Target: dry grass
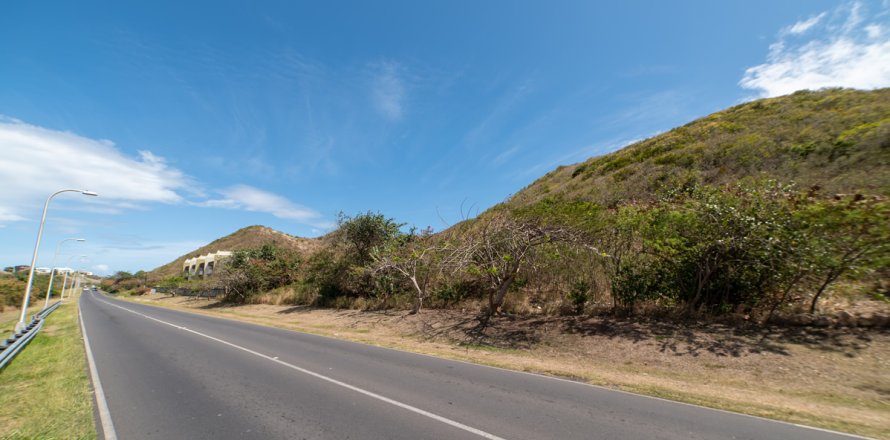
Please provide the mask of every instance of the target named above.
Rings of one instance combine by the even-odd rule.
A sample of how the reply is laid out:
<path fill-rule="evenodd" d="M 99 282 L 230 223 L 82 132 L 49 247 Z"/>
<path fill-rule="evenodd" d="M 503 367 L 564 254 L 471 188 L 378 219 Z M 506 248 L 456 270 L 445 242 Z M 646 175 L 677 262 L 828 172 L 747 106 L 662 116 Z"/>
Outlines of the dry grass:
<path fill-rule="evenodd" d="M 0 407 L 5 408 L 0 414 L 0 430 L 3 439 L 96 439 L 96 434 L 93 419 L 93 410 L 82 340 L 81 341 L 76 301 L 68 301 L 49 316 L 42 330 L 29 344 L 0 374 Z M 19 315 L 13 312 L 0 315 L 3 330 L 13 326 Z"/>
<path fill-rule="evenodd" d="M 485 326 L 459 312 L 427 311 L 417 316 L 399 312 L 374 312 L 322 310 L 303 307 L 264 305 L 227 306 L 206 299 L 166 298 L 156 295 L 131 300 L 266 325 L 272 322 L 278 327 L 505 368 L 568 377 L 600 385 L 717 408 L 875 437 L 890 438 L 890 349 L 890 333 L 856 329 L 738 328 L 715 324 L 682 325 L 656 321 L 599 318 L 553 317 L 496 317 Z"/>

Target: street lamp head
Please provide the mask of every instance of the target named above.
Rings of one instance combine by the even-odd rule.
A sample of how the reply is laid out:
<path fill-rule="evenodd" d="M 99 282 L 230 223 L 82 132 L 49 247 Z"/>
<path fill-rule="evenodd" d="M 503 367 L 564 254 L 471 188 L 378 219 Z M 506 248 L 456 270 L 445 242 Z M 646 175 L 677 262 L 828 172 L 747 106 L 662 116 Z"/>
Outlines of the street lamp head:
<path fill-rule="evenodd" d="M 81 192 L 83 195 L 92 196 L 98 196 L 98 194 L 96 192 L 88 190 L 81 190 Z"/>
<path fill-rule="evenodd" d="M 87 240 L 83 238 L 76 238 L 75 241 L 79 242 L 83 242 Z"/>

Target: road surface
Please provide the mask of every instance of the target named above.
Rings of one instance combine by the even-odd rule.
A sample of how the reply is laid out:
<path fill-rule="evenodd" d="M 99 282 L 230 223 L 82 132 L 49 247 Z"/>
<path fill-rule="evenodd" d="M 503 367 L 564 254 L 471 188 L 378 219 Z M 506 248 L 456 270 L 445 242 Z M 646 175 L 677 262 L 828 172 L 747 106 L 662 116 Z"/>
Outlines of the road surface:
<path fill-rule="evenodd" d="M 565 380 L 486 367 L 300 333 L 121 301 L 95 293 L 85 293 L 80 300 L 83 323 L 94 362 L 98 409 L 108 408 L 96 425 L 121 439 L 536 439 L 834 439 L 851 438 L 841 434 L 615 391 Z"/>

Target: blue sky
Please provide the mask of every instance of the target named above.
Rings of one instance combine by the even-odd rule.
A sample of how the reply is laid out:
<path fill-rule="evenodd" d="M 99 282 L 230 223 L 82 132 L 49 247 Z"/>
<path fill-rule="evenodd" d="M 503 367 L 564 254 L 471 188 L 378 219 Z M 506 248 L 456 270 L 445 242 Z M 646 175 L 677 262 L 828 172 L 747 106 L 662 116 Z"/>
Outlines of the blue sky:
<path fill-rule="evenodd" d="M 338 212 L 378 211 L 412 225 L 440 229 L 503 200 L 557 166 L 581 161 L 746 100 L 829 86 L 870 88 L 890 86 L 890 1 L 843 2 L 814 0 L 803 2 L 750 1 L 600 2 L 587 1 L 295 2 L 12 2 L 0 16 L 0 179 L 6 188 L 0 196 L 0 266 L 29 263 L 43 202 L 51 192 L 68 186 L 99 191 L 98 199 L 67 192 L 51 203 L 38 266 L 50 266 L 56 243 L 67 237 L 86 237 L 86 243 L 66 243 L 60 262 L 102 273 L 153 268 L 214 239 L 248 225 L 263 224 L 294 235 L 318 236 L 333 228 Z"/>

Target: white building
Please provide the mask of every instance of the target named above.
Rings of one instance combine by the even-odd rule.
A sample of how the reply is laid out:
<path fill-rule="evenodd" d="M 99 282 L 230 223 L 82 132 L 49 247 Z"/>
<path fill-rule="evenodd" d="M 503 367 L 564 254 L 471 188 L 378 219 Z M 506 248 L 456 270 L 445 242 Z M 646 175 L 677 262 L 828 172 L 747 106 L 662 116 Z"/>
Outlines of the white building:
<path fill-rule="evenodd" d="M 193 276 L 198 276 L 205 277 L 212 274 L 214 270 L 222 260 L 232 255 L 232 251 L 218 251 L 216 252 L 207 254 L 187 259 L 183 262 L 182 271 L 185 276 L 189 278 Z"/>

